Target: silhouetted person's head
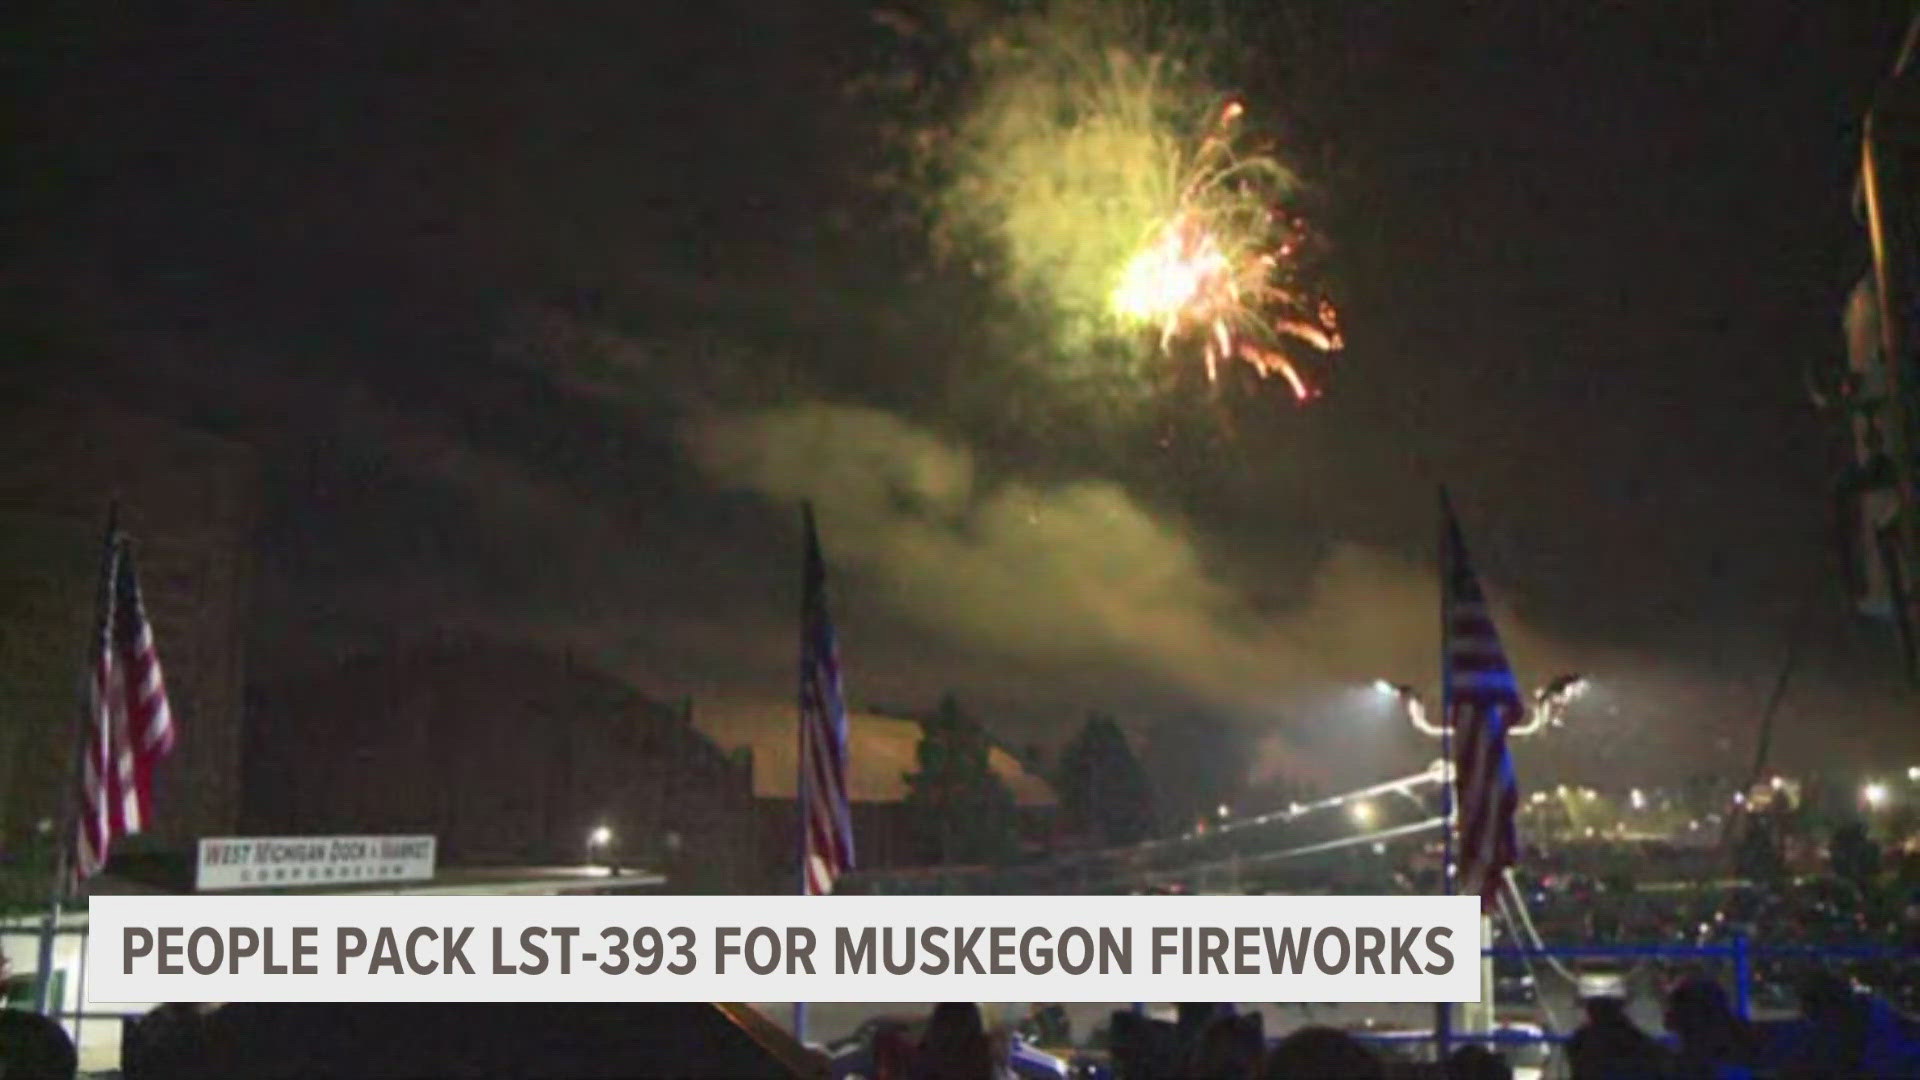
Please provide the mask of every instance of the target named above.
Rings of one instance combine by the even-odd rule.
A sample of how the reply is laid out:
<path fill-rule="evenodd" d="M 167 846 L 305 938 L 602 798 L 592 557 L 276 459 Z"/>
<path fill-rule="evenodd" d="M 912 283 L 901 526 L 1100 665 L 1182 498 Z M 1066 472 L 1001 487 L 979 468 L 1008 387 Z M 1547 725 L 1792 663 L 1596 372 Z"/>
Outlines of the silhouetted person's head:
<path fill-rule="evenodd" d="M 1580 974 L 1577 985 L 1577 992 L 1590 1023 L 1597 1025 L 1604 1025 L 1628 1022 L 1626 1014 L 1627 995 L 1624 977 L 1609 970 Z"/>
<path fill-rule="evenodd" d="M 1309 1026 L 1296 1031 L 1276 1045 L 1268 1056 L 1265 1073 L 1268 1080 L 1384 1080 L 1385 1069 L 1380 1059 L 1355 1039 L 1343 1032 L 1323 1026 Z"/>
<path fill-rule="evenodd" d="M 932 1080 L 985 1080 L 994 1074 L 992 1050 L 978 1004 L 971 1002 L 948 1002 L 935 1007 L 921 1041 L 917 1064 L 920 1074 Z"/>
<path fill-rule="evenodd" d="M 873 1061 L 876 1080 L 901 1080 L 912 1075 L 912 1068 L 915 1058 L 915 1049 L 910 1032 L 906 1027 L 889 1024 L 876 1031 L 873 1040 Z"/>
<path fill-rule="evenodd" d="M 1447 1080 L 1513 1080 L 1513 1071 L 1504 1058 L 1483 1046 L 1467 1045 L 1459 1048 L 1450 1055 L 1446 1065 Z"/>
<path fill-rule="evenodd" d="M 1747 1026 L 1734 1012 L 1722 987 L 1714 980 L 1693 976 L 1681 982 L 1670 994 L 1665 1014 L 1665 1025 L 1680 1041 L 1684 1049 L 1691 1053 L 1718 1056 L 1744 1049 L 1747 1041 Z"/>
<path fill-rule="evenodd" d="M 1254 1080 L 1258 1077 L 1265 1051 L 1263 1030 L 1258 1013 L 1243 1017 L 1225 1015 L 1217 1017 L 1202 1031 L 1192 1056 L 1191 1075 L 1197 1080 Z"/>
<path fill-rule="evenodd" d="M 1796 987 L 1803 1015 L 1813 1030 L 1804 1055 L 1804 1075 L 1815 1076 L 1851 1077 L 1861 1072 L 1862 1058 L 1868 1052 L 1872 1022 L 1872 1006 L 1870 1000 L 1856 992 L 1849 982 L 1827 971 L 1815 971 L 1797 980 Z"/>
<path fill-rule="evenodd" d="M 1630 1022 L 1627 1012 L 1627 1004 L 1624 999 L 1603 997 L 1586 999 L 1583 1004 L 1589 1022 L 1598 1025 L 1626 1023 Z"/>
<path fill-rule="evenodd" d="M 1803 978 L 1799 983 L 1798 992 L 1803 1014 L 1814 1023 L 1846 1023 L 1854 1021 L 1863 1010 L 1861 999 L 1849 982 L 1828 971 L 1816 971 Z"/>
<path fill-rule="evenodd" d="M 1182 1045 L 1190 1045 L 1197 1041 L 1208 1025 L 1221 1015 L 1231 1015 L 1231 1009 L 1218 1003 L 1189 1003 L 1176 1003 L 1176 1018 L 1175 1027 Z"/>
<path fill-rule="evenodd" d="M 977 1003 L 969 1002 L 950 1002 L 937 1005 L 931 1014 L 926 1034 L 926 1040 L 930 1045 L 952 1040 L 975 1040 L 984 1038 L 985 1030 L 984 1021 Z"/>
<path fill-rule="evenodd" d="M 1798 990 L 1803 1016 L 1816 1028 L 1825 1033 L 1827 1038 L 1837 1040 L 1834 1045 L 1849 1054 L 1862 1051 L 1871 1025 L 1871 1003 L 1846 980 L 1828 971 L 1817 971 L 1800 980 Z"/>
<path fill-rule="evenodd" d="M 0 1009 L 0 1076 L 8 1080 L 73 1080 L 78 1065 L 76 1049 L 59 1023 L 38 1014 L 20 1010 Z"/>

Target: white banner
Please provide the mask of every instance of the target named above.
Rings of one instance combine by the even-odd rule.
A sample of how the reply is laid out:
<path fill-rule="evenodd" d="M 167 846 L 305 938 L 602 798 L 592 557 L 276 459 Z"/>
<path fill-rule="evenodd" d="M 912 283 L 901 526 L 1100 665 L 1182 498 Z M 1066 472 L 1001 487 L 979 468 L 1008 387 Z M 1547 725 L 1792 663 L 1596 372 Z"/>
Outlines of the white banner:
<path fill-rule="evenodd" d="M 435 863 L 435 837 L 423 836 L 345 836 L 210 838 L 199 840 L 195 888 L 201 891 L 351 885 L 359 886 L 432 880 Z"/>
<path fill-rule="evenodd" d="M 1009 896 L 820 897 L 774 896 L 499 897 L 307 896 L 93 897 L 87 983 L 89 1002 L 573 1002 L 781 1000 L 828 1002 L 1055 1001 L 1468 1002 L 1480 998 L 1480 921 L 1477 897 Z"/>

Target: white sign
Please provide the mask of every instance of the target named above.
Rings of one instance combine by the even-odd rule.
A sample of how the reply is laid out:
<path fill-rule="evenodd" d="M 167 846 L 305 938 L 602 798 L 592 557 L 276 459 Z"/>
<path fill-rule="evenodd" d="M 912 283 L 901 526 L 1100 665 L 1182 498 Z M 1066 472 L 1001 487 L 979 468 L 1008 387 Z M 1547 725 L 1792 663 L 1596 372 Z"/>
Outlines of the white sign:
<path fill-rule="evenodd" d="M 297 887 L 364 886 L 432 880 L 435 864 L 435 838 L 431 836 L 323 836 L 313 837 L 207 838 L 199 841 L 196 890 L 207 891 Z"/>
<path fill-rule="evenodd" d="M 1478 897 L 1161 896 L 911 896 L 907 897 L 691 896 L 278 896 L 93 897 L 86 983 L 89 1002 L 667 1002 L 710 1001 L 918 1002 L 942 1000 L 1092 1002 L 1150 1001 L 1471 1002 L 1481 995 L 1481 922 Z"/>

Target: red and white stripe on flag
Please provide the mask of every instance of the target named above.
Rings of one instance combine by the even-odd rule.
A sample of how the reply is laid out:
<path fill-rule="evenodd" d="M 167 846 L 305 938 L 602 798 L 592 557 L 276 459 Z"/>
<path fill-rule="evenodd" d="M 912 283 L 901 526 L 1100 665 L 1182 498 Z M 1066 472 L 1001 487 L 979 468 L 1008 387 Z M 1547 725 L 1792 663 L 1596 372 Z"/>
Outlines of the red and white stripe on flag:
<path fill-rule="evenodd" d="M 797 796 L 802 826 L 803 894 L 824 896 L 832 892 L 836 879 L 855 865 L 848 781 L 848 726 L 835 634 L 826 607 L 824 566 L 810 509 L 805 516 L 806 534 L 799 707 L 799 768 Z"/>
<path fill-rule="evenodd" d="M 1507 730 L 1520 719 L 1523 703 L 1480 584 L 1475 575 L 1450 506 L 1443 500 L 1442 554 L 1446 719 L 1454 735 L 1456 816 L 1459 886 L 1461 893 L 1480 895 L 1485 910 L 1494 908 L 1503 877 L 1518 857 L 1515 817 L 1519 802 L 1518 786 L 1508 745 Z"/>
<path fill-rule="evenodd" d="M 94 651 L 84 732 L 80 742 L 79 805 L 73 869 L 75 886 L 101 871 L 116 838 L 140 834 L 152 819 L 153 772 L 174 746 L 175 731 L 164 678 L 127 541 L 118 535 L 110 541 L 99 638 Z"/>

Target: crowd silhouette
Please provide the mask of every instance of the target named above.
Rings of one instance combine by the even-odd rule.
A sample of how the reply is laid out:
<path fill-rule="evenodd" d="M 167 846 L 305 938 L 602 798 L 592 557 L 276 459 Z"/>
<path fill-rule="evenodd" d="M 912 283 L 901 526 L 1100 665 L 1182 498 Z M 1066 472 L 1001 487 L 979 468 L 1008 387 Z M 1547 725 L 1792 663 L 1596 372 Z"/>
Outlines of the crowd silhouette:
<path fill-rule="evenodd" d="M 740 1055 L 723 1024 L 689 1040 L 699 1006 L 670 1007 L 673 1038 L 632 1028 L 649 1015 L 614 1007 L 509 1007 L 483 1012 L 436 1006 L 310 1007 L 284 1014 L 235 1006 L 211 1012 L 192 1006 L 161 1006 L 131 1028 L 122 1077 L 492 1075 L 688 1076 L 728 1055 L 758 1075 L 825 1075 Z M 1567 1041 L 1560 1075 L 1575 1080 L 1891 1080 L 1920 1077 L 1920 1025 L 1831 972 L 1816 971 L 1799 981 L 1802 1020 L 1759 1028 L 1743 1020 L 1718 982 L 1697 976 L 1679 980 L 1665 996 L 1665 1041 L 1640 1029 L 1629 1014 L 1624 979 L 1610 972 L 1581 975 L 1579 989 L 1585 1019 Z M 1510 1080 L 1515 1073 L 1501 1055 L 1483 1044 L 1462 1045 L 1439 1063 L 1393 1056 L 1333 1026 L 1308 1025 L 1270 1042 L 1258 1013 L 1237 1014 L 1222 1005 L 1187 1004 L 1172 1024 L 1116 1011 L 1110 1031 L 1112 1076 L 1119 1080 Z M 903 1028 L 876 1032 L 872 1049 L 872 1080 L 1014 1080 L 1012 1037 L 989 1028 L 976 1003 L 937 1005 L 916 1039 Z M 78 1065 L 73 1045 L 60 1025 L 35 1013 L 0 1009 L 0 1078 L 7 1080 L 74 1080 Z M 463 1067 L 445 1073 L 417 1071 L 426 1061 L 408 1041 L 465 1045 Z M 497 1038 L 510 1013 L 558 1036 L 564 1027 L 580 1037 L 535 1039 L 565 1061 L 519 1039 L 511 1048 Z M 267 1068 L 260 1051 L 298 1059 L 292 1072 Z M 313 1037 L 314 1046 L 296 1047 L 295 1030 Z"/>

